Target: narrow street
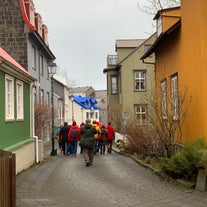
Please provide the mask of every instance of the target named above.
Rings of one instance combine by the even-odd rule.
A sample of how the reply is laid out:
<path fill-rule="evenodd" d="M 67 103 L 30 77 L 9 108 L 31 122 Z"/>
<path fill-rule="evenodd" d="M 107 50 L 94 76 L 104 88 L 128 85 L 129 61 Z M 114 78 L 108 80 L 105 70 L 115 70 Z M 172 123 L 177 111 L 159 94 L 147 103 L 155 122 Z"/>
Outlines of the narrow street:
<path fill-rule="evenodd" d="M 36 165 L 21 173 L 17 177 L 17 207 L 44 207 L 80 207 L 84 206 L 97 207 L 202 207 L 207 206 L 207 192 L 202 193 L 180 188 L 164 181 L 157 176 L 153 174 L 148 170 L 140 166 L 131 159 L 113 152 L 112 154 L 100 155 L 96 155 L 94 159 L 94 165 L 89 167 L 85 166 L 82 155 L 78 154 L 76 158 L 59 154 L 54 157 L 48 157 L 44 163 Z M 50 145 L 45 148 L 48 155 Z"/>

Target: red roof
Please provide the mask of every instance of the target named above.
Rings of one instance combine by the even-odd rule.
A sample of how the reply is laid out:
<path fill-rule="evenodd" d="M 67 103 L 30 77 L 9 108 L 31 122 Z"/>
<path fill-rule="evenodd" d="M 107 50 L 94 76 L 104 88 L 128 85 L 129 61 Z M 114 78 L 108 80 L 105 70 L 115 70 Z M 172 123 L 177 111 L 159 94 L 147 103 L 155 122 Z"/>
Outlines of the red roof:
<path fill-rule="evenodd" d="M 30 73 L 24 68 L 14 59 L 5 51 L 0 47 L 0 57 L 1 57 L 12 64 L 13 65 L 15 66 L 20 70 L 26 74 L 32 77 Z"/>

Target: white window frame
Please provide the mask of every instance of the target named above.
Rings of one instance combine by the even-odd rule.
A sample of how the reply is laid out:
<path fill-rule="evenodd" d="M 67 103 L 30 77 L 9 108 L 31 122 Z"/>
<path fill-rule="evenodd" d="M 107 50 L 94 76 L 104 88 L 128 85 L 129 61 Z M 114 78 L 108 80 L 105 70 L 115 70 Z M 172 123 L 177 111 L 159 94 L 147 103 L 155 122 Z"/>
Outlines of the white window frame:
<path fill-rule="evenodd" d="M 138 123 L 138 125 L 146 125 L 147 123 L 147 105 L 143 104 L 137 104 L 139 105 L 135 105 L 135 112 L 137 117 Z"/>
<path fill-rule="evenodd" d="M 33 45 L 32 47 L 32 67 L 35 71 L 36 69 L 36 49 Z"/>
<path fill-rule="evenodd" d="M 14 121 L 14 78 L 10 76 L 6 75 L 5 76 L 5 121 Z"/>
<path fill-rule="evenodd" d="M 44 68 L 43 61 L 43 57 L 41 54 L 39 57 L 39 70 L 41 75 L 44 76 Z"/>
<path fill-rule="evenodd" d="M 40 100 L 41 104 L 44 104 L 44 90 L 42 88 L 40 91 Z"/>
<path fill-rule="evenodd" d="M 146 71 L 144 70 L 135 70 L 134 73 L 134 91 L 146 91 Z"/>
<path fill-rule="evenodd" d="M 111 94 L 118 94 L 118 77 L 116 76 L 111 76 Z"/>
<path fill-rule="evenodd" d="M 162 32 L 162 16 L 160 16 L 157 20 L 157 36 L 159 36 Z"/>
<path fill-rule="evenodd" d="M 30 20 L 30 22 L 33 26 L 35 23 L 35 12 L 34 5 L 32 4 L 30 4 L 30 18 L 29 16 Z"/>
<path fill-rule="evenodd" d="M 179 107 L 178 92 L 178 77 L 179 76 L 175 75 L 171 77 L 171 92 L 172 108 L 172 114 L 173 120 L 178 120 L 179 118 Z"/>
<path fill-rule="evenodd" d="M 167 84 L 166 80 L 165 80 L 161 82 L 161 107 L 162 117 L 163 119 L 167 119 Z"/>
<path fill-rule="evenodd" d="M 24 87 L 23 83 L 24 82 L 22 82 L 18 80 L 17 82 L 16 80 L 16 106 L 17 120 L 23 120 L 24 118 L 24 98 L 23 85 Z"/>

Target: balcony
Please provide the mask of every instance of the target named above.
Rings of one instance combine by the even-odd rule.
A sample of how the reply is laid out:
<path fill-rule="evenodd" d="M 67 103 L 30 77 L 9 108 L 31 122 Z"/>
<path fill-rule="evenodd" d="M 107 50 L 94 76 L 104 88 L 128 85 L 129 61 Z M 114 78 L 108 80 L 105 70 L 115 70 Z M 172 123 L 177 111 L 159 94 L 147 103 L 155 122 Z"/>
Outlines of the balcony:
<path fill-rule="evenodd" d="M 118 55 L 108 55 L 107 58 L 107 66 L 113 66 L 118 64 Z"/>

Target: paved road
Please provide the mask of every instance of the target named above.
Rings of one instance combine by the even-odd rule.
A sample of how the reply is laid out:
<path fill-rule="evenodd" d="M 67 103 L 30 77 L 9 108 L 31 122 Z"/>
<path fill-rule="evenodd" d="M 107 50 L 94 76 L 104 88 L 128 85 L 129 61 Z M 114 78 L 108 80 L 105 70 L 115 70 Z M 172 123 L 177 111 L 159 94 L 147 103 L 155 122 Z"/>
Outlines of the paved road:
<path fill-rule="evenodd" d="M 95 155 L 94 165 L 89 167 L 85 167 L 82 156 L 79 154 L 76 158 L 74 157 L 59 155 L 56 157 L 50 157 L 47 162 L 34 166 L 27 170 L 21 173 L 17 177 L 17 207 L 76 207 L 135 207 L 207 207 L 207 192 L 203 193 L 197 192 L 190 190 L 181 189 L 162 180 L 148 170 L 140 166 L 130 158 L 115 153 L 104 155 Z"/>

